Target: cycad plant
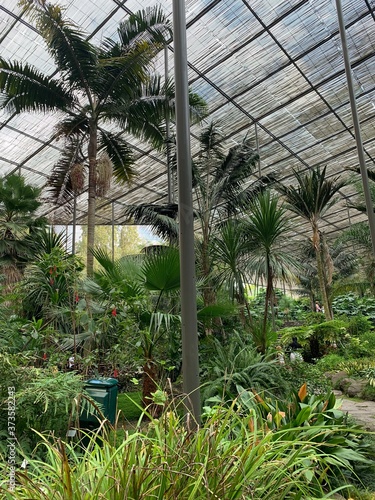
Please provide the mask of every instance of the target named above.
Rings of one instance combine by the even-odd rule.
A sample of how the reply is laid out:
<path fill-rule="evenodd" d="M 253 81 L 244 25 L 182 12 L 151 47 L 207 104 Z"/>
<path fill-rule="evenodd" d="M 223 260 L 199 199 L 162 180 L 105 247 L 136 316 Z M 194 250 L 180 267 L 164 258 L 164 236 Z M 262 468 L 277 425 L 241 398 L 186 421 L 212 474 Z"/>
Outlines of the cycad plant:
<path fill-rule="evenodd" d="M 310 223 L 312 231 L 312 243 L 316 253 L 317 268 L 320 290 L 327 321 L 333 318 L 329 304 L 327 292 L 325 284 L 323 267 L 324 263 L 321 244 L 321 240 L 319 224 L 322 217 L 337 201 L 336 195 L 345 184 L 345 180 L 341 180 L 337 177 L 331 179 L 327 178 L 327 166 L 322 169 L 318 167 L 305 173 L 294 171 L 294 175 L 297 182 L 296 186 L 292 185 L 286 186 L 279 184 L 278 188 L 285 198 L 287 202 L 287 208 Z"/>
<path fill-rule="evenodd" d="M 121 130 L 145 139 L 160 146 L 164 138 L 161 126 L 166 113 L 170 113 L 174 102 L 169 98 L 173 90 L 169 83 L 163 88 L 158 77 L 149 73 L 151 62 L 170 34 L 170 27 L 165 16 L 159 8 L 147 9 L 132 15 L 119 26 L 118 33 L 119 41 L 106 40 L 101 47 L 95 46 L 77 25 L 64 17 L 62 8 L 46 1 L 34 0 L 22 0 L 22 4 L 36 25 L 56 66 L 56 72 L 51 76 L 45 75 L 27 63 L 7 61 L 0 57 L 0 89 L 4 96 L 1 102 L 1 108 L 13 113 L 36 111 L 46 113 L 60 111 L 65 115 L 57 126 L 57 135 L 66 138 L 64 152 L 56 165 L 51 180 L 52 192 L 57 203 L 71 200 L 83 185 L 81 179 L 75 179 L 76 167 L 84 163 L 88 171 L 88 211 L 87 274 L 93 275 L 93 256 L 90 250 L 95 244 L 95 210 L 97 194 L 102 194 L 104 183 L 100 181 L 104 159 L 118 181 L 129 182 L 134 175 L 133 160 L 129 144 L 122 138 L 121 134 L 106 130 L 106 124 L 116 125 Z M 199 110 L 202 102 L 198 97 L 195 102 Z M 104 168 L 105 179 L 112 174 Z"/>

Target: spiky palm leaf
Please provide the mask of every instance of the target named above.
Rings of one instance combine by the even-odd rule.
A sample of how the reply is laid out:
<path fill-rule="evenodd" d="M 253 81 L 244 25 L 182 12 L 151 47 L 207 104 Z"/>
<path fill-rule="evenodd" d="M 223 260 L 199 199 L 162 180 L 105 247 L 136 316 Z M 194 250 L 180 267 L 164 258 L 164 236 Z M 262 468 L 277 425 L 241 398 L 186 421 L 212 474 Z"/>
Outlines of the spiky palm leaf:
<path fill-rule="evenodd" d="M 337 177 L 329 179 L 327 177 L 327 166 L 322 169 L 318 168 L 305 173 L 294 171 L 294 175 L 297 181 L 297 186 L 285 186 L 278 183 L 278 188 L 285 197 L 287 204 L 287 208 L 298 215 L 311 222 L 317 222 L 331 206 L 336 203 L 335 195 L 345 186 L 346 180 L 341 180 Z"/>
<path fill-rule="evenodd" d="M 332 319 L 332 314 L 329 302 L 327 287 L 325 283 L 324 272 L 324 258 L 321 246 L 319 224 L 321 217 L 329 208 L 335 204 L 337 200 L 335 196 L 346 183 L 346 180 L 341 180 L 337 177 L 328 180 L 326 168 L 321 169 L 318 167 L 306 173 L 302 173 L 294 171 L 294 175 L 297 181 L 297 186 L 290 185 L 288 186 L 278 185 L 279 191 L 284 195 L 289 209 L 310 223 L 312 230 L 312 242 L 315 249 L 320 290 L 327 320 Z"/>
<path fill-rule="evenodd" d="M 59 110 L 67 110 L 74 106 L 75 101 L 74 96 L 64 83 L 58 80 L 54 80 L 49 77 L 44 75 L 39 71 L 31 66 L 20 62 L 10 62 L 0 57 L 0 89 L 3 94 L 1 100 L 1 108 L 10 113 L 32 112 L 37 111 L 45 112 Z"/>
<path fill-rule="evenodd" d="M 245 284 L 248 280 L 246 259 L 249 253 L 249 247 L 242 221 L 229 219 L 212 238 L 212 256 L 217 270 L 216 275 L 218 286 L 224 286 L 228 288 L 231 299 L 237 298 L 240 303 L 244 303 L 245 297 Z"/>

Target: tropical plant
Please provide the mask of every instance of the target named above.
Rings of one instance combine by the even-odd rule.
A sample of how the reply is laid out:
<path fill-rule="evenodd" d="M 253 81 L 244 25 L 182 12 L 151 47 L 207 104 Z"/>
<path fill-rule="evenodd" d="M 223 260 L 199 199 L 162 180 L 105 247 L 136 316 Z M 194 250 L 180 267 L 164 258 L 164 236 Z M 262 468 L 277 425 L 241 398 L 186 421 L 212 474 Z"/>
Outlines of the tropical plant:
<path fill-rule="evenodd" d="M 275 328 L 274 308 L 273 307 L 275 299 L 274 292 L 274 281 L 277 279 L 290 282 L 292 277 L 292 271 L 296 269 L 296 262 L 293 258 L 290 253 L 283 249 L 282 246 L 289 225 L 284 207 L 278 207 L 278 201 L 276 197 L 272 197 L 269 191 L 257 194 L 250 204 L 248 213 L 244 229 L 248 241 L 249 249 L 251 248 L 247 262 L 249 270 L 255 277 L 257 282 L 265 280 L 266 285 L 265 306 L 263 320 L 263 328 L 264 336 L 266 335 L 269 309 L 271 307 L 273 314 L 273 328 Z M 261 345 L 261 352 L 265 353 L 265 341 Z"/>
<path fill-rule="evenodd" d="M 324 275 L 324 258 L 321 246 L 321 235 L 319 227 L 319 223 L 321 218 L 327 211 L 331 207 L 335 204 L 336 200 L 335 196 L 345 184 L 345 181 L 341 180 L 337 177 L 328 180 L 326 173 L 327 167 L 322 168 L 318 167 L 306 173 L 294 171 L 294 175 L 297 182 L 297 186 L 290 185 L 286 186 L 279 184 L 278 188 L 285 198 L 287 202 L 287 208 L 309 222 L 312 229 L 312 244 L 315 250 L 319 285 L 327 321 L 333 318 L 328 298 Z"/>
<path fill-rule="evenodd" d="M 33 236 L 36 236 L 38 230 L 45 226 L 46 220 L 37 216 L 37 210 L 41 203 L 38 200 L 41 190 L 26 183 L 23 177 L 16 175 L 12 175 L 4 178 L 0 178 L 0 270 L 4 276 L 6 291 L 9 291 L 15 283 L 21 279 L 26 264 L 31 261 L 36 252 L 37 246 L 33 241 Z"/>
<path fill-rule="evenodd" d="M 200 149 L 199 153 L 192 161 L 193 190 L 196 206 L 194 214 L 199 233 L 196 243 L 197 267 L 197 274 L 204 282 L 204 287 L 202 292 L 205 306 L 215 303 L 217 283 L 222 282 L 222 276 L 216 277 L 216 257 L 212 255 L 215 245 L 213 238 L 225 220 L 239 214 L 246 209 L 251 199 L 270 182 L 270 178 L 262 178 L 249 185 L 248 181 L 254 173 L 258 157 L 251 145 L 250 139 L 246 137 L 238 144 L 225 151 L 222 134 L 220 133 L 218 124 L 211 123 L 207 128 L 203 129 L 199 137 Z M 156 206 L 147 204 L 129 207 L 126 212 L 136 223 L 150 224 L 153 229 L 162 237 L 175 238 L 178 233 L 177 216 L 184 216 L 177 213 L 177 205 Z"/>
<path fill-rule="evenodd" d="M 0 447 L 4 453 L 9 443 L 7 429 L 9 422 L 7 418 L 7 409 L 10 393 L 14 399 L 15 412 L 14 427 L 14 435 L 17 439 L 18 454 L 25 453 L 30 454 L 39 440 L 35 430 L 42 432 L 52 433 L 56 436 L 65 436 L 72 410 L 78 411 L 74 399 L 83 391 L 83 381 L 73 372 L 65 373 L 57 371 L 55 367 L 39 369 L 30 365 L 30 359 L 22 354 L 18 353 L 13 355 L 0 355 L 0 371 L 2 378 L 2 384 L 0 394 L 1 415 L 0 422 Z"/>
<path fill-rule="evenodd" d="M 202 348 L 202 378 L 205 382 L 203 386 L 203 398 L 206 402 L 213 397 L 220 398 L 230 404 L 238 397 L 237 385 L 264 393 L 276 393 L 280 394 L 286 391 L 287 386 L 282 381 L 279 366 L 272 357 L 266 358 L 259 353 L 250 337 L 235 331 L 231 335 L 228 342 L 224 344 L 215 338 L 210 338 Z"/>
<path fill-rule="evenodd" d="M 151 394 L 157 390 L 160 366 L 155 358 L 155 348 L 168 335 L 170 349 L 174 351 L 176 328 L 180 325 L 179 310 L 174 311 L 173 306 L 168 300 L 168 296 L 179 290 L 180 282 L 179 253 L 175 247 L 160 247 L 157 251 L 141 256 L 127 256 L 113 262 L 106 252 L 100 249 L 92 251 L 101 268 L 94 272 L 93 280 L 87 279 L 83 288 L 100 304 L 101 310 L 111 311 L 112 320 L 116 323 L 118 330 L 131 316 L 134 331 L 132 337 L 124 340 L 128 345 L 139 347 L 142 351 L 143 379 L 143 401 L 145 406 L 151 403 L 152 398 Z M 99 307 L 91 301 L 91 309 Z M 130 331 L 127 325 L 126 332 Z"/>
<path fill-rule="evenodd" d="M 45 450 L 45 460 L 30 459 L 27 474 L 20 474 L 13 491 L 9 490 L 9 471 L 5 459 L 0 462 L 0 486 L 3 499 L 41 499 L 50 496 L 56 499 L 107 498 L 110 491 L 112 500 L 127 498 L 162 498 L 166 500 L 181 498 L 202 500 L 208 498 L 276 500 L 283 499 L 331 498 L 338 492 L 342 493 L 349 490 L 355 463 L 373 464 L 360 445 L 361 430 L 338 424 L 339 419 L 338 410 L 333 410 L 331 401 L 325 412 L 326 418 L 322 417 L 324 402 L 308 402 L 305 409 L 296 409 L 292 427 L 276 428 L 270 433 L 265 420 L 258 418 L 255 409 L 245 407 L 244 398 L 229 408 L 220 405 L 206 410 L 204 424 L 193 433 L 187 428 L 184 419 L 179 417 L 173 401 L 160 419 L 152 419 L 147 429 L 142 432 L 127 433 L 118 441 L 105 430 L 101 436 L 95 434 L 91 436 L 84 451 L 74 443 L 66 443 L 59 439 L 52 443 L 44 439 L 39 446 Z M 274 423 L 278 421 L 276 411 L 271 414 Z"/>
<path fill-rule="evenodd" d="M 112 170 L 117 181 L 129 183 L 134 175 L 132 167 L 133 160 L 129 144 L 122 138 L 121 133 L 110 132 L 103 127 L 108 123 L 118 125 L 120 129 L 160 145 L 165 141 L 161 126 L 164 116 L 173 109 L 173 89 L 169 82 L 162 87 L 159 77 L 150 74 L 150 64 L 170 33 L 170 26 L 160 8 L 147 9 L 131 15 L 119 26 L 118 33 L 119 41 L 106 40 L 100 48 L 91 43 L 81 29 L 70 20 L 64 18 L 62 9 L 57 5 L 37 0 L 22 0 L 21 2 L 36 25 L 56 65 L 56 72 L 51 76 L 46 76 L 28 64 L 0 59 L 0 89 L 4 95 L 0 105 L 5 110 L 17 113 L 32 111 L 50 112 L 58 110 L 66 114 L 57 127 L 57 135 L 67 138 L 64 151 L 51 176 L 52 193 L 57 203 L 72 200 L 83 186 L 81 175 L 88 168 L 88 225 L 87 274 L 93 275 L 93 257 L 90 251 L 95 242 L 95 207 L 97 195 L 103 195 L 103 189 L 108 188 Z M 202 99 L 192 95 L 192 100 L 198 110 L 202 110 Z"/>

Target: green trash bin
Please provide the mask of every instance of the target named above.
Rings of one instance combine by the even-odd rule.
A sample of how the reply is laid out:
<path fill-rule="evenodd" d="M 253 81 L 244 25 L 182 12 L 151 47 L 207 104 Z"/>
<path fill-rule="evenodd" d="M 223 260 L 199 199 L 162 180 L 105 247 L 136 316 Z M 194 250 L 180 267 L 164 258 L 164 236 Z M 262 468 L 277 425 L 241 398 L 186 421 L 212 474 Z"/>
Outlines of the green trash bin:
<path fill-rule="evenodd" d="M 115 423 L 117 406 L 118 380 L 113 378 L 104 378 L 102 379 L 91 379 L 86 382 L 84 387 L 86 391 L 95 402 L 99 403 L 103 415 L 113 424 Z M 92 411 L 85 409 L 82 413 L 80 419 L 81 426 L 94 425 L 98 426 L 99 422 L 98 418 L 99 414 L 96 410 Z"/>

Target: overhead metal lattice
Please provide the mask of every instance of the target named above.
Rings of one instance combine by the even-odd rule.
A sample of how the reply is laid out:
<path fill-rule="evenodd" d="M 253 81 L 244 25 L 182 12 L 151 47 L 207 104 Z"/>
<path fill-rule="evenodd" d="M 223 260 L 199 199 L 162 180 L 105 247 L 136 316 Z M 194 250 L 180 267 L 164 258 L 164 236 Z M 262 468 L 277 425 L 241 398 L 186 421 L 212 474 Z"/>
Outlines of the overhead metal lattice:
<path fill-rule="evenodd" d="M 336 9 L 334 0 L 186 0 L 189 77 L 191 88 L 208 102 L 209 114 L 205 122 L 218 121 L 228 147 L 248 134 L 255 139 L 256 122 L 262 175 L 276 173 L 279 178 L 291 179 L 293 169 L 308 169 L 318 165 L 326 165 L 330 176 L 348 176 L 347 168 L 358 164 Z M 0 176 L 19 171 L 33 184 L 44 187 L 43 213 L 55 224 L 71 224 L 72 212 L 48 203 L 47 179 L 61 152 L 62 144 L 54 136 L 54 127 L 60 116 L 35 114 L 10 115 L 0 112 Z M 374 167 L 375 147 L 375 20 L 373 0 L 342 0 L 356 98 L 367 166 Z M 165 155 L 132 137 L 126 137 L 134 149 L 138 174 L 132 187 L 113 184 L 107 198 L 98 200 L 96 216 L 99 224 L 111 224 L 113 199 L 116 224 L 123 222 L 123 206 L 127 204 L 150 203 L 163 203 L 167 201 L 167 169 Z M 131 13 L 150 5 L 160 4 L 168 16 L 172 17 L 172 2 L 147 0 L 62 0 L 58 3 L 66 7 L 66 15 L 82 28 L 94 43 L 99 44 L 107 37 L 115 37 L 117 24 Z M 15 0 L 2 0 L 0 7 L 0 48 L 2 57 L 30 63 L 47 74 L 54 74 L 55 68 L 36 29 L 29 22 Z M 357 191 L 351 183 L 342 190 L 340 202 L 328 216 L 322 228 L 327 234 L 339 231 L 348 225 L 348 214 L 352 223 L 362 219 L 362 215 L 347 206 Z M 87 193 L 83 193 L 77 200 L 78 223 L 86 224 Z M 193 155 L 197 152 L 198 124 L 191 127 Z M 296 237 L 306 232 L 303 223 L 297 220 L 294 229 Z M 173 40 L 169 46 L 169 72 L 173 75 Z M 164 74 L 163 53 L 154 64 L 160 74 Z"/>

